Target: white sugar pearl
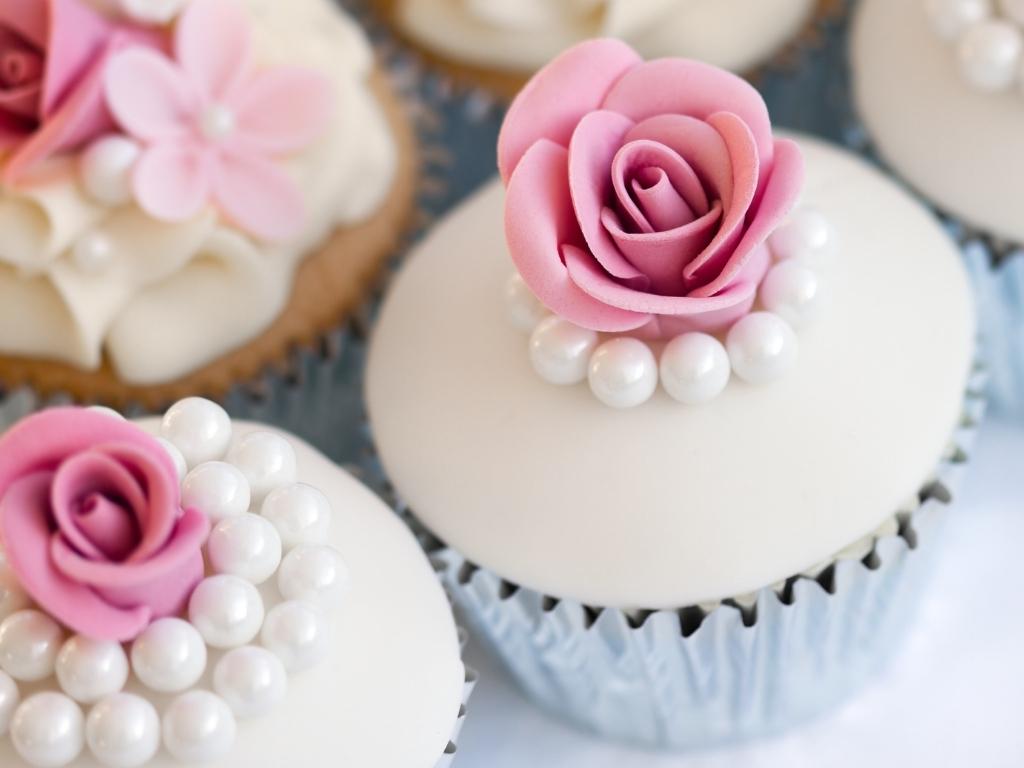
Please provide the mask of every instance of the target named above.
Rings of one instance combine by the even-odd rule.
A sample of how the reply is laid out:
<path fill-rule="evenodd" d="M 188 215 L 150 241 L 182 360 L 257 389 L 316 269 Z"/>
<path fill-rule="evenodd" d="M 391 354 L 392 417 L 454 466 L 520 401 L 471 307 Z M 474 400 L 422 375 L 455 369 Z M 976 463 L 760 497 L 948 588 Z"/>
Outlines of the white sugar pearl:
<path fill-rule="evenodd" d="M 795 329 L 805 327 L 814 321 L 820 314 L 823 303 L 823 289 L 817 274 L 806 265 L 798 261 L 784 261 L 771 268 L 767 274 L 760 288 L 760 299 L 766 309 L 778 315 Z"/>
<path fill-rule="evenodd" d="M 326 616 L 321 609 L 309 603 L 300 601 L 287 601 L 279 604 L 268 612 L 261 634 L 261 644 L 279 657 L 288 672 L 299 672 L 313 667 L 325 658 L 330 649 L 329 626 Z"/>
<path fill-rule="evenodd" d="M 232 574 L 259 585 L 274 574 L 281 562 L 282 546 L 278 531 L 270 521 L 258 515 L 247 513 L 221 520 L 213 529 L 207 543 L 208 562 L 216 573 Z"/>
<path fill-rule="evenodd" d="M 214 669 L 214 689 L 228 704 L 238 718 L 250 718 L 266 715 L 284 698 L 287 688 L 287 673 L 281 660 L 267 649 L 253 646 L 246 646 L 227 652 Z"/>
<path fill-rule="evenodd" d="M 596 332 L 576 325 L 558 316 L 551 316 L 539 323 L 531 335 L 529 342 L 529 357 L 534 369 L 541 378 L 550 383 L 560 385 L 570 385 L 579 383 L 586 379 L 588 362 L 599 340 Z"/>
<path fill-rule="evenodd" d="M 307 600 L 326 607 L 334 606 L 339 602 L 349 582 L 349 571 L 339 552 L 332 547 L 325 545 L 300 545 L 291 551 L 283 560 L 278 575 L 278 585 L 281 595 L 288 600 Z"/>
<path fill-rule="evenodd" d="M 329 532 L 332 514 L 329 500 L 318 488 L 302 483 L 296 483 L 275 489 L 265 498 L 260 513 L 275 526 L 281 538 L 283 547 L 286 551 L 302 543 L 314 544 L 324 542 Z"/>
<path fill-rule="evenodd" d="M 16 680 L 30 682 L 42 680 L 53 675 L 57 656 L 64 639 L 60 626 L 49 616 L 37 610 L 23 610 L 10 615 L 0 625 L 0 667 Z"/>
<path fill-rule="evenodd" d="M 630 408 L 646 402 L 656 391 L 658 380 L 658 364 L 649 346 L 638 339 L 623 337 L 605 342 L 598 347 L 592 356 L 589 364 L 588 379 L 591 391 L 602 403 L 615 408 Z"/>
<path fill-rule="evenodd" d="M 148 700 L 136 695 L 121 693 L 104 698 L 89 711 L 85 726 L 85 738 L 91 753 L 99 763 L 110 768 L 139 768 L 151 760 L 160 749 L 161 729 L 160 718 L 154 706 Z"/>
<path fill-rule="evenodd" d="M 224 756 L 230 751 L 235 741 L 237 725 L 231 709 L 223 699 L 208 691 L 194 690 L 180 696 L 170 704 L 163 717 L 163 742 L 169 753 L 180 762 L 187 763 L 208 762 Z"/>
<path fill-rule="evenodd" d="M 772 233 L 768 241 L 769 250 L 777 261 L 792 259 L 804 261 L 815 267 L 827 267 L 834 258 L 838 250 L 838 237 L 829 219 L 822 213 L 813 208 L 804 206 L 794 211 L 786 221 Z"/>
<path fill-rule="evenodd" d="M 0 622 L 12 614 L 25 609 L 31 605 L 31 599 L 21 585 L 19 580 L 11 568 L 4 553 L 0 552 Z"/>
<path fill-rule="evenodd" d="M 988 18 L 991 14 L 992 9 L 990 0 L 925 0 L 925 8 L 930 21 L 937 34 L 944 39 L 951 41 L 956 39 L 971 25 Z"/>
<path fill-rule="evenodd" d="M 549 313 L 545 306 L 539 301 L 526 284 L 519 273 L 514 273 L 506 283 L 505 297 L 509 320 L 515 328 L 529 334 Z"/>
<path fill-rule="evenodd" d="M 179 692 L 196 684 L 205 670 L 207 662 L 207 649 L 197 629 L 187 622 L 178 618 L 162 618 L 152 623 L 135 640 L 131 649 L 131 664 L 136 677 L 147 687 L 156 692 L 167 693 Z"/>
<path fill-rule="evenodd" d="M 0 672 L 0 738 L 4 737 L 7 733 L 15 711 L 20 703 L 20 694 L 16 682 L 6 672 Z"/>
<path fill-rule="evenodd" d="M 202 463 L 223 458 L 231 441 L 232 435 L 231 421 L 225 410 L 214 402 L 199 397 L 190 397 L 177 402 L 164 415 L 161 426 L 161 434 L 180 450 L 189 467 L 194 467 Z"/>
<path fill-rule="evenodd" d="M 1003 14 L 1014 22 L 1019 25 L 1024 26 L 1024 0 L 999 0 L 999 6 Z M 975 0 L 976 3 L 981 0 Z"/>
<path fill-rule="evenodd" d="M 1024 50 L 1024 37 L 1017 26 L 1008 21 L 993 19 L 975 24 L 966 30 L 958 45 L 959 62 L 962 75 L 972 86 L 985 91 L 1001 91 L 1015 83 Z"/>
<path fill-rule="evenodd" d="M 124 421 L 125 417 L 120 413 L 114 409 L 106 406 L 93 405 L 88 407 L 88 410 L 97 413 L 101 413 L 119 421 Z"/>
<path fill-rule="evenodd" d="M 778 316 L 768 312 L 756 312 L 743 317 L 733 325 L 727 335 L 726 346 L 733 371 L 746 382 L 753 384 L 765 384 L 777 380 L 795 364 L 798 350 L 797 338 L 791 327 Z"/>
<path fill-rule="evenodd" d="M 73 245 L 71 251 L 71 257 L 75 265 L 81 272 L 94 273 L 104 270 L 111 262 L 115 248 L 110 238 L 99 232 L 91 232 L 83 235 Z"/>
<path fill-rule="evenodd" d="M 60 768 L 69 764 L 79 756 L 85 745 L 83 713 L 79 706 L 67 696 L 51 691 L 34 694 L 19 705 L 10 725 L 10 736 L 15 749 L 24 761 L 35 768 Z"/>
<path fill-rule="evenodd" d="M 81 156 L 79 172 L 82 184 L 88 194 L 97 201 L 108 206 L 120 206 L 132 201 L 131 177 L 133 168 L 141 152 L 139 145 L 134 141 L 122 135 L 109 135 L 94 141 Z"/>
<path fill-rule="evenodd" d="M 157 436 L 156 440 L 162 446 L 169 456 L 175 468 L 179 483 L 183 481 L 188 472 L 188 467 L 184 457 L 181 452 L 175 445 L 165 438 Z"/>
<path fill-rule="evenodd" d="M 163 25 L 172 21 L 181 11 L 189 0 L 119 0 L 120 9 L 124 15 L 138 22 L 145 24 Z"/>
<path fill-rule="evenodd" d="M 728 356 L 722 343 L 713 336 L 704 333 L 690 332 L 676 337 L 665 346 L 659 364 L 661 384 L 670 396 L 681 403 L 693 405 L 705 403 L 715 398 L 723 391 L 729 380 L 731 371 Z"/>
<path fill-rule="evenodd" d="M 296 474 L 296 456 L 293 448 L 287 440 L 279 435 L 264 431 L 257 431 L 246 435 L 230 452 L 227 461 L 239 468 L 249 481 L 254 505 L 261 504 L 268 494 L 274 489 L 294 482 Z"/>
<path fill-rule="evenodd" d="M 182 484 L 182 504 L 184 508 L 194 508 L 206 514 L 214 524 L 226 518 L 243 514 L 249 509 L 251 497 L 250 485 L 242 471 L 233 465 L 222 461 L 208 461 L 197 466 L 189 472 Z"/>
<path fill-rule="evenodd" d="M 189 618 L 209 646 L 223 649 L 237 647 L 249 643 L 259 632 L 264 620 L 264 608 L 261 596 L 253 584 L 237 576 L 222 574 L 207 578 L 196 587 L 189 601 Z"/>
<path fill-rule="evenodd" d="M 236 130 L 237 124 L 235 113 L 227 106 L 220 104 L 213 104 L 200 116 L 200 130 L 205 138 L 214 142 L 220 141 L 228 137 Z"/>
<path fill-rule="evenodd" d="M 129 674 L 128 659 L 120 643 L 93 639 L 77 635 L 65 642 L 56 659 L 56 676 L 64 692 L 77 701 L 86 704 L 90 704 L 121 690 L 127 681 Z"/>

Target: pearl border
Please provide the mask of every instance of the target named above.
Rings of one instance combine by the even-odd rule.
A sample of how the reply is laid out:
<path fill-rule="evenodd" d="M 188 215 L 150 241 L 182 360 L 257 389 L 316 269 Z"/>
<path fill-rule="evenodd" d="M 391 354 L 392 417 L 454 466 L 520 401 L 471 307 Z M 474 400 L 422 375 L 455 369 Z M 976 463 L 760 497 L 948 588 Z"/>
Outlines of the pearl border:
<path fill-rule="evenodd" d="M 960 73 L 965 82 L 975 90 L 992 93 L 1005 92 L 1015 87 L 1024 97 L 1024 3 L 1019 0 L 922 0 L 926 14 L 936 36 L 954 48 Z"/>

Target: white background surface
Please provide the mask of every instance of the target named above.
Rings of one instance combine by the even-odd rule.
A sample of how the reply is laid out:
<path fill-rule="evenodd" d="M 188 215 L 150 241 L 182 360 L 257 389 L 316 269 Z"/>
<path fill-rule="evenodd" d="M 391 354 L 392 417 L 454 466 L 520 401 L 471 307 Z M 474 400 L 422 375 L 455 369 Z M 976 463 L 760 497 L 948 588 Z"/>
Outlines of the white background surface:
<path fill-rule="evenodd" d="M 734 749 L 685 755 L 652 754 L 604 743 L 560 723 L 530 706 L 500 669 L 473 647 L 468 659 L 482 674 L 460 742 L 458 768 L 745 768 L 932 766 L 967 766 L 983 768 L 1024 765 L 1024 453 L 1024 429 L 991 422 L 983 427 L 958 510 L 943 534 L 941 562 L 913 635 L 895 653 L 887 673 L 836 712 L 779 740 Z"/>

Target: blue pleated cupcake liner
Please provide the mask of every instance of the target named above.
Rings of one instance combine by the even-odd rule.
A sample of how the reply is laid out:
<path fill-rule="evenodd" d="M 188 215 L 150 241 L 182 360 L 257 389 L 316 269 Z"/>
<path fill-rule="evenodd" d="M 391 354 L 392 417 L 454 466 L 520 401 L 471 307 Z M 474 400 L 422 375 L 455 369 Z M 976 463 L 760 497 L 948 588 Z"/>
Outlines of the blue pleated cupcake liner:
<path fill-rule="evenodd" d="M 912 621 L 938 545 L 943 521 L 949 514 L 985 406 L 982 372 L 973 376 L 965 398 L 962 421 L 932 479 L 920 490 L 915 510 L 898 514 L 898 533 L 878 536 L 863 559 L 837 559 L 816 576 L 801 575 L 759 590 L 753 602 L 739 598 L 704 607 L 692 606 L 677 610 L 631 611 L 591 606 L 513 585 L 435 540 L 413 520 L 453 599 L 462 619 L 507 668 L 524 691 L 544 709 L 598 735 L 662 750 L 704 748 L 773 735 L 820 715 L 850 695 L 883 666 Z"/>
<path fill-rule="evenodd" d="M 469 701 L 478 681 L 476 672 L 467 667 L 465 673 L 465 681 L 463 686 L 462 701 L 455 726 L 448 743 L 440 760 L 436 763 L 435 768 L 449 768 L 456 758 L 458 750 L 457 743 L 466 718 Z M 460 629 L 460 645 L 464 649 L 467 638 L 465 632 Z"/>

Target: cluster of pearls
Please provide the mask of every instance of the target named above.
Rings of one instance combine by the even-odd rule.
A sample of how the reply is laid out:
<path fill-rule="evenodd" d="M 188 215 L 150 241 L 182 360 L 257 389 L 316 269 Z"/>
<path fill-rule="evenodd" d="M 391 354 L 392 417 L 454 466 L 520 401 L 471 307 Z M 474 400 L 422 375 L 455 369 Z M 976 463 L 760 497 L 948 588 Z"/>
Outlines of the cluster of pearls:
<path fill-rule="evenodd" d="M 46 613 L 34 608 L 0 552 L 0 737 L 7 735 L 21 758 L 29 765 L 44 768 L 67 766 L 87 750 L 101 766 L 132 768 L 145 765 L 162 747 L 179 762 L 205 762 L 226 755 L 236 739 L 237 720 L 268 715 L 286 696 L 289 674 L 311 669 L 325 658 L 330 648 L 329 612 L 339 606 L 350 577 L 341 555 L 326 543 L 332 512 L 326 496 L 316 488 L 296 482 L 296 456 L 290 443 L 272 432 L 252 432 L 233 444 L 232 423 L 220 405 L 193 397 L 177 403 L 165 414 L 158 439 L 169 455 L 181 479 L 183 503 L 207 512 L 214 526 L 205 547 L 209 575 L 193 590 L 185 617 L 154 620 L 127 648 L 117 643 L 68 634 Z M 140 687 L 171 698 L 161 714 L 151 700 L 124 690 L 132 676 Z M 38 684 L 54 676 L 59 690 L 39 690 Z M 30 684 L 36 692 L 23 698 L 18 684 Z M 196 688 L 206 680 L 211 690 Z"/>
<path fill-rule="evenodd" d="M 962 76 L 972 86 L 980 90 L 992 92 L 1005 91 L 1015 86 L 1024 92 L 1024 0 L 925 0 L 926 11 L 937 34 L 956 46 L 958 63 Z"/>
<path fill-rule="evenodd" d="M 605 339 L 600 334 L 550 314 L 536 299 L 518 274 L 512 276 L 505 290 L 510 322 L 530 334 L 529 355 L 533 368 L 543 380 L 556 385 L 574 385 L 586 381 L 596 399 L 614 408 L 630 408 L 644 403 L 654 395 L 660 380 L 663 389 L 676 401 L 695 406 L 718 397 L 733 374 L 751 385 L 767 384 L 780 378 L 795 364 L 799 348 L 795 331 L 811 324 L 821 312 L 825 293 L 820 274 L 834 256 L 838 240 L 829 222 L 820 212 L 803 207 L 773 233 L 767 244 L 774 261 L 759 289 L 760 310 L 741 318 L 727 332 L 724 342 L 712 335 L 698 332 L 683 333 L 669 341 L 660 351 L 660 358 L 650 345 L 638 339 L 624 336 Z"/>

